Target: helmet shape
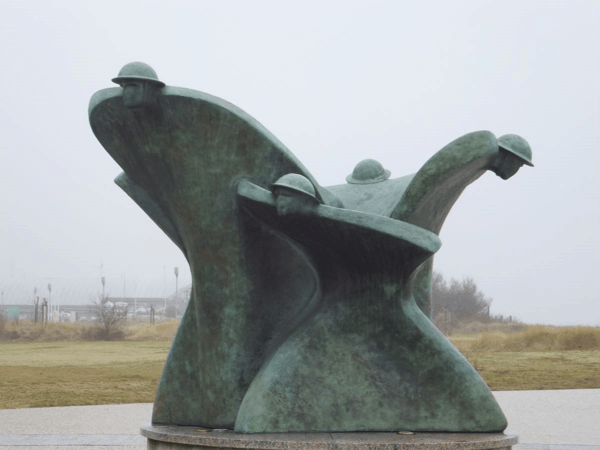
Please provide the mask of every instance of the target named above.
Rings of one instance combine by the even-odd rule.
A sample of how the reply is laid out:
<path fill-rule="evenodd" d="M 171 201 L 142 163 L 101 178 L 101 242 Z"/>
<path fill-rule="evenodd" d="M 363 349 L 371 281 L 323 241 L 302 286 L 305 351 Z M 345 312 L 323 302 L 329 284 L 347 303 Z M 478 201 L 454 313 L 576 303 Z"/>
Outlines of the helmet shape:
<path fill-rule="evenodd" d="M 511 134 L 507 134 L 502 136 L 498 138 L 498 143 L 499 147 L 512 153 L 522 159 L 525 164 L 533 167 L 532 158 L 532 153 L 531 148 L 527 141 L 521 137 L 517 135 Z"/>
<path fill-rule="evenodd" d="M 352 174 L 346 177 L 346 182 L 353 184 L 368 184 L 381 182 L 389 178 L 392 173 L 388 170 L 384 169 L 382 165 L 378 161 L 371 159 L 365 159 L 357 164 L 354 169 Z"/>
<path fill-rule="evenodd" d="M 279 178 L 276 182 L 271 185 L 272 188 L 280 187 L 288 189 L 309 197 L 313 199 L 314 201 L 319 202 L 315 195 L 315 189 L 312 183 L 305 177 L 301 175 L 293 173 L 289 173 Z"/>
<path fill-rule="evenodd" d="M 164 87 L 165 83 L 159 80 L 157 74 L 152 67 L 142 62 L 132 62 L 125 65 L 120 71 L 117 77 L 113 78 L 112 81 L 117 84 L 120 84 L 125 81 L 130 80 L 148 81 L 160 87 Z"/>

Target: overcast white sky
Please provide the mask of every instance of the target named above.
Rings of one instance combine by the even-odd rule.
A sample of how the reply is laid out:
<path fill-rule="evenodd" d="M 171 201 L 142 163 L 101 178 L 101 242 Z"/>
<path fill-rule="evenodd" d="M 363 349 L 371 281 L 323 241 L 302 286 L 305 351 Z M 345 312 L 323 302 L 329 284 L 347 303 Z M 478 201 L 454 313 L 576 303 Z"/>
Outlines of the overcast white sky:
<path fill-rule="evenodd" d="M 247 111 L 289 147 L 324 186 L 342 183 L 358 161 L 370 157 L 378 160 L 397 177 L 416 172 L 429 157 L 447 143 L 468 132 L 486 129 L 499 136 L 510 132 L 524 136 L 532 146 L 535 168 L 525 167 L 507 182 L 489 172 L 464 192 L 445 223 L 435 266 L 446 278 L 470 276 L 493 301 L 492 313 L 510 315 L 535 323 L 600 325 L 600 188 L 600 2 L 596 1 L 340 1 L 267 2 L 263 1 L 4 1 L 0 2 L 1 161 L 0 166 L 0 280 L 6 304 L 18 302 L 16 285 L 42 288 L 48 280 L 87 280 L 99 277 L 101 260 L 108 283 L 119 296 L 125 276 L 127 295 L 151 285 L 167 291 L 174 287 L 173 267 L 180 266 L 180 285 L 190 280 L 189 270 L 179 250 L 112 181 L 121 171 L 96 140 L 88 124 L 87 108 L 91 94 L 108 86 L 124 64 L 138 60 L 152 65 L 167 85 L 187 87 L 222 97 Z"/>

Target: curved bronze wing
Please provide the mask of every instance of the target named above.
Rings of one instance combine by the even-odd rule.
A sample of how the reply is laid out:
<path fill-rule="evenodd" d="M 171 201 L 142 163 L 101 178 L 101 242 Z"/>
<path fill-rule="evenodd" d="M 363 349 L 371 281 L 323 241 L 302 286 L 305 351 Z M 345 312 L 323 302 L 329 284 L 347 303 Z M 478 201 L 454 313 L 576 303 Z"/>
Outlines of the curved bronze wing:
<path fill-rule="evenodd" d="M 344 204 L 348 208 L 378 214 L 407 222 L 438 234 L 452 207 L 467 186 L 474 182 L 489 169 L 499 150 L 495 136 L 490 131 L 478 131 L 462 136 L 444 147 L 431 157 L 416 174 L 372 184 L 348 184 L 328 187 Z M 421 310 L 429 317 L 431 308 L 431 276 L 433 265 L 433 257 L 420 268 L 414 283 L 414 293 L 416 301 Z"/>
<path fill-rule="evenodd" d="M 261 186 L 268 186 L 284 174 L 297 173 L 307 177 L 315 185 L 317 198 L 324 204 L 339 204 L 333 196 L 321 187 L 301 163 L 270 133 L 254 119 L 234 105 L 204 93 L 176 87 L 164 87 L 154 105 L 132 109 L 124 107 L 121 88 L 104 89 L 96 93 L 90 101 L 89 117 L 92 130 L 102 145 L 125 172 L 115 180 L 178 246 L 188 258 L 193 278 L 192 297 L 168 357 L 158 389 L 153 418 L 154 423 L 186 424 L 220 428 L 232 428 L 241 402 L 247 388 L 272 348 L 277 347 L 283 331 L 289 327 L 290 317 L 301 318 L 318 289 L 316 277 L 304 256 L 286 236 L 276 234 L 251 218 L 240 213 L 235 194 L 236 185 L 241 177 L 248 177 Z"/>

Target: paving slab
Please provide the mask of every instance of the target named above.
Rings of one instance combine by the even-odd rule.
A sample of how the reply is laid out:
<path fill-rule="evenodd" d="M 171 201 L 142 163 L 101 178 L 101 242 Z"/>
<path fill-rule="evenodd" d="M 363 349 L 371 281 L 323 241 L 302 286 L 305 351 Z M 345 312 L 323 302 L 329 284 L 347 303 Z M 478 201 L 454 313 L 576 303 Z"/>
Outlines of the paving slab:
<path fill-rule="evenodd" d="M 146 444 L 146 440 L 143 436 L 131 435 L 77 435 L 55 434 L 51 435 L 45 434 L 41 435 L 6 435 L 0 436 L 0 444 L 8 443 L 13 446 L 55 446 L 59 445 L 64 446 L 101 446 L 99 445 L 110 446 L 142 445 Z"/>
<path fill-rule="evenodd" d="M 508 419 L 508 428 L 505 432 L 519 436 L 520 445 L 515 448 L 521 450 L 546 450 L 542 448 L 526 448 L 522 444 L 532 444 L 593 446 L 597 448 L 587 450 L 600 450 L 600 389 L 582 389 L 580 390 L 548 390 L 526 391 L 495 391 L 494 395 Z M 561 450 L 550 446 L 547 450 Z"/>
<path fill-rule="evenodd" d="M 146 450 L 146 440 L 139 433 L 140 425 L 151 417 L 152 403 L 128 404 L 83 406 L 0 410 L 0 450 L 16 449 L 22 450 Z"/>
<path fill-rule="evenodd" d="M 151 416 L 152 408 L 152 403 L 130 404 L 60 407 L 0 410 L 0 435 L 50 435 L 54 434 L 71 435 L 139 435 L 139 429 L 142 424 L 148 421 Z"/>
<path fill-rule="evenodd" d="M 73 446 L 69 445 L 51 446 L 0 446 L 0 450 L 68 450 L 147 450 L 147 446 L 145 443 L 144 445 L 130 446 Z"/>
<path fill-rule="evenodd" d="M 138 404 L 83 406 L 0 410 L 0 450 L 14 449 L 21 450 L 146 450 L 145 440 L 139 433 L 140 426 L 150 420 L 152 408 L 152 403 Z M 513 450 L 600 450 L 600 389 L 580 390 L 524 391 L 495 391 L 494 395 L 508 418 L 507 434 L 517 434 L 520 442 Z"/>
<path fill-rule="evenodd" d="M 544 444 L 519 444 L 513 447 L 514 450 L 596 450 L 600 449 L 600 446 L 592 445 L 593 446 L 585 445 L 566 445 Z"/>

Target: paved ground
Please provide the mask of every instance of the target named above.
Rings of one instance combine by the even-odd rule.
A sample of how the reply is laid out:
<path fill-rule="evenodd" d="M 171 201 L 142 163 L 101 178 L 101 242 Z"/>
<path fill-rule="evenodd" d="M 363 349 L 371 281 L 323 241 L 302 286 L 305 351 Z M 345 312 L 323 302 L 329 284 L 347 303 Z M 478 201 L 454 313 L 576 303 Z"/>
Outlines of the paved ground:
<path fill-rule="evenodd" d="M 111 405 L 0 410 L 0 450 L 14 449 L 23 450 L 142 450 L 146 449 L 145 440 L 139 434 L 139 426 L 150 419 L 152 404 L 128 404 L 124 405 Z M 507 433 L 518 434 L 520 442 L 514 450 L 600 450 L 600 389 L 584 390 L 538 391 L 511 391 L 494 393 L 509 421 Z"/>

